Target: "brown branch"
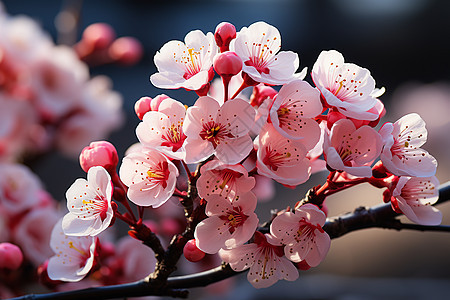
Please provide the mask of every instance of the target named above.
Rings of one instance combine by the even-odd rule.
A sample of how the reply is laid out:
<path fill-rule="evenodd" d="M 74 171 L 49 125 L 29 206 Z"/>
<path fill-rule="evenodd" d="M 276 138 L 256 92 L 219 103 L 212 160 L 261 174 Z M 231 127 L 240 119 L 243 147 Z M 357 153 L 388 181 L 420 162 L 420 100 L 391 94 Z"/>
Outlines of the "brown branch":
<path fill-rule="evenodd" d="M 151 280 L 144 280 L 128 284 L 100 287 L 67 292 L 35 295 L 28 295 L 10 300 L 41 300 L 56 299 L 60 300 L 79 299 L 105 299 L 123 297 L 131 297 L 157 295 L 162 295 L 175 297 L 186 298 L 188 294 L 187 288 L 200 287 L 208 285 L 231 277 L 240 273 L 233 271 L 228 265 L 224 264 L 220 266 L 204 272 L 184 276 L 168 277 L 164 287 Z M 339 217 L 328 219 L 323 228 L 329 234 L 332 239 L 340 237 L 350 232 L 367 228 L 409 229 L 427 231 L 450 231 L 450 226 L 425 226 L 413 224 L 404 224 L 395 219 L 399 215 L 393 211 L 389 204 L 383 204 L 370 208 L 357 208 L 353 213 L 349 213 Z M 450 181 L 439 187 L 439 201 L 435 204 L 439 204 L 450 201 Z"/>

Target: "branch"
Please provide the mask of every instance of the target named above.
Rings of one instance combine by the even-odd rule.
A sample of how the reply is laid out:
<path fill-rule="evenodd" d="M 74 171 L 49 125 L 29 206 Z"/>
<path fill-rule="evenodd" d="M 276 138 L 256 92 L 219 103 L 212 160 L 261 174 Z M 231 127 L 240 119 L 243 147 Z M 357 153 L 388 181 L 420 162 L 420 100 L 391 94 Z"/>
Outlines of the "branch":
<path fill-rule="evenodd" d="M 241 273 L 233 271 L 228 265 L 224 264 L 220 266 L 204 272 L 182 276 L 169 277 L 165 286 L 161 288 L 160 284 L 150 281 L 142 280 L 134 283 L 93 288 L 68 292 L 33 295 L 28 295 L 11 299 L 12 300 L 45 300 L 56 299 L 60 300 L 83 299 L 104 299 L 126 297 L 148 296 L 153 295 L 163 295 L 175 297 L 186 298 L 188 294 L 187 288 L 202 287 L 220 281 Z M 450 231 L 450 226 L 425 226 L 414 224 L 404 224 L 395 219 L 399 215 L 393 211 L 389 204 L 383 204 L 370 208 L 359 207 L 352 213 L 348 213 L 339 217 L 328 219 L 323 228 L 329 234 L 331 239 L 340 237 L 350 232 L 362 229 L 369 228 L 408 229 L 426 231 Z M 436 204 L 441 204 L 450 200 L 450 181 L 439 186 L 439 199 Z"/>

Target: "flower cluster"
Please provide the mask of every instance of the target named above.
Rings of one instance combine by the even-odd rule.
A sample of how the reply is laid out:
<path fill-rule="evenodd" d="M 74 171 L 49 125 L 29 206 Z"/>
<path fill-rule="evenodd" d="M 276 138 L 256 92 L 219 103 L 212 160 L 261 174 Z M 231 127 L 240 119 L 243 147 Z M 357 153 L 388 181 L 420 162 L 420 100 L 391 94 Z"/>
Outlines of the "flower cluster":
<path fill-rule="evenodd" d="M 26 283 L 35 284 L 37 276 L 29 274 L 38 270 L 44 283 L 53 288 L 54 282 L 41 273 L 48 262 L 48 258 L 56 251 L 56 257 L 50 261 L 50 274 L 64 274 L 61 278 L 68 281 L 80 280 L 86 273 L 67 272 L 67 267 L 77 265 L 77 260 L 71 260 L 74 254 L 82 252 L 90 253 L 90 248 L 84 249 L 85 240 L 70 236 L 70 241 L 62 243 L 62 237 L 56 234 L 61 213 L 57 203 L 47 191 L 37 176 L 26 165 L 33 164 L 41 156 L 57 150 L 68 156 L 76 157 L 82 149 L 94 139 L 104 138 L 123 123 L 122 96 L 111 89 L 111 80 L 105 76 L 90 77 L 89 70 L 93 57 L 99 55 L 108 61 L 96 59 L 96 63 L 116 63 L 133 64 L 140 56 L 140 43 L 130 37 L 115 38 L 105 24 L 93 24 L 86 29 L 80 41 L 73 46 L 56 45 L 48 34 L 37 23 L 27 16 L 9 16 L 0 1 L 0 252 L 0 298 L 6 297 L 13 292 L 18 295 Z M 72 213 L 64 218 L 65 227 L 78 227 L 84 223 L 77 223 L 81 218 L 77 218 L 84 209 L 101 205 L 101 201 L 84 203 L 80 197 L 80 202 L 70 208 Z M 85 229 L 92 234 L 103 229 L 113 219 L 113 213 L 111 209 L 100 216 L 106 220 L 100 224 L 85 225 Z M 98 172 L 90 176 L 98 181 L 90 183 L 95 187 L 102 182 L 104 173 Z M 95 238 L 95 254 L 103 255 L 106 251 L 100 251 L 99 244 Z M 87 273 L 96 264 L 88 262 L 85 268 Z M 114 269 L 119 273 L 126 267 L 121 266 Z M 109 200 L 112 195 L 112 185 L 110 185 Z M 147 275 L 152 269 L 146 268 Z M 55 236 L 51 238 L 52 228 Z M 77 192 L 74 186 L 72 194 Z"/>
<path fill-rule="evenodd" d="M 180 102 L 166 95 L 141 98 L 135 105 L 136 114 L 143 121 L 135 128 L 139 143 L 130 147 L 116 173 L 117 155 L 111 151 L 82 151 L 82 163 L 89 157 L 86 179 L 78 179 L 67 191 L 68 214 L 64 217 L 58 231 L 69 237 L 70 242 L 65 242 L 63 253 L 73 255 L 74 267 L 56 265 L 65 258 L 59 258 L 57 249 L 53 248 L 57 257 L 50 261 L 48 271 L 52 279 L 78 280 L 87 274 L 92 262 L 97 235 L 110 226 L 116 217 L 131 225 L 130 235 L 144 242 L 150 239 L 152 232 L 142 224 L 144 208 L 164 207 L 174 197 L 183 207 L 194 239 L 185 244 L 185 257 L 192 261 L 202 260 L 204 253 L 217 254 L 236 271 L 249 270 L 247 278 L 255 288 L 267 287 L 282 279 L 293 281 L 298 278 L 298 270 L 316 267 L 324 260 L 330 247 L 330 238 L 323 228 L 326 221 L 325 197 L 360 183 L 367 182 L 378 188 L 385 188 L 384 201 L 391 203 L 394 210 L 407 216 L 411 221 L 425 225 L 435 225 L 441 222 L 441 213 L 431 205 L 437 200 L 436 160 L 421 147 L 426 140 L 427 132 L 423 121 L 418 114 L 409 114 L 394 123 L 385 123 L 379 130 L 374 129 L 386 112 L 379 98 L 385 90 L 375 88 L 375 81 L 367 69 L 344 61 L 342 54 L 334 50 L 321 52 L 311 71 L 312 85 L 305 80 L 307 70 L 297 73 L 300 58 L 293 51 L 281 51 L 281 35 L 275 27 L 263 22 L 257 22 L 237 32 L 232 24 L 220 23 L 213 34 L 196 30 L 187 34 L 184 41 L 169 41 L 157 52 L 154 59 L 158 72 L 150 76 L 150 80 L 156 87 L 171 89 L 182 88 L 196 92 L 199 97 L 191 107 L 186 107 Z M 313 188 L 309 201 L 299 201 L 294 207 L 281 210 L 262 229 L 255 210 L 257 206 L 257 181 L 263 178 L 291 187 L 305 183 L 314 171 L 330 170 L 326 184 Z M 139 218 L 129 209 L 128 200 L 138 206 Z M 222 81 L 223 87 L 210 84 L 217 74 Z M 128 208 L 126 213 L 118 213 L 116 201 Z M 247 98 L 241 92 L 247 88 L 254 88 L 251 97 Z M 97 157 L 85 156 L 87 152 L 98 153 Z M 191 164 L 197 164 L 196 172 L 191 171 Z"/>
<path fill-rule="evenodd" d="M 123 117 L 121 109 L 122 97 L 111 89 L 112 82 L 105 76 L 90 77 L 88 66 L 79 57 L 72 47 L 61 45 L 55 45 L 50 36 L 43 31 L 36 22 L 25 16 L 10 16 L 4 12 L 0 12 L 0 129 L 0 159 L 10 161 L 21 159 L 24 155 L 45 153 L 54 147 L 70 156 L 77 156 L 82 148 L 92 140 L 104 138 L 113 130 L 122 125 Z"/>

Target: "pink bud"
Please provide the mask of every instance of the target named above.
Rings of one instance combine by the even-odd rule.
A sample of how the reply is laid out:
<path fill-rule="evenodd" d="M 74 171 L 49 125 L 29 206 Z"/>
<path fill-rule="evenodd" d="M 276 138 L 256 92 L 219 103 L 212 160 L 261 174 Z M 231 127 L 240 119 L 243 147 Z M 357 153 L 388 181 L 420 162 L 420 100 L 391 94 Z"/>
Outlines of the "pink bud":
<path fill-rule="evenodd" d="M 223 23 L 218 24 L 216 28 L 214 38 L 222 53 L 229 50 L 229 45 L 231 41 L 232 40 L 236 38 L 236 29 L 234 25 L 230 23 L 226 22 L 221 22 Z"/>
<path fill-rule="evenodd" d="M 213 66 L 218 75 L 223 76 L 233 76 L 238 74 L 242 69 L 243 64 L 241 58 L 234 52 L 227 51 L 227 52 L 220 53 L 215 56 L 213 62 Z"/>
<path fill-rule="evenodd" d="M 94 142 L 91 142 L 89 146 L 85 147 L 82 151 L 79 158 L 80 164 L 83 170 L 86 172 L 93 166 L 101 166 L 105 168 L 108 172 L 112 174 L 116 172 L 116 167 L 118 163 L 118 155 L 116 150 L 114 146 L 110 143 L 106 141 L 98 141 Z"/>
<path fill-rule="evenodd" d="M 183 253 L 186 259 L 191 262 L 197 262 L 204 258 L 206 253 L 202 251 L 196 246 L 195 239 L 190 239 L 185 245 L 183 251 Z"/>
<path fill-rule="evenodd" d="M 115 37 L 115 33 L 112 27 L 105 23 L 95 23 L 88 26 L 84 31 L 82 37 L 82 42 L 90 48 L 93 49 L 104 49 L 108 47 L 114 41 Z"/>
<path fill-rule="evenodd" d="M 161 94 L 152 99 L 151 97 L 141 97 L 135 104 L 134 108 L 136 113 L 138 117 L 142 120 L 145 114 L 149 111 L 158 111 L 160 105 L 162 101 L 170 97 L 164 94 Z"/>
<path fill-rule="evenodd" d="M 5 242 L 6 243 L 0 243 L 0 268 L 4 268 L 12 270 L 15 270 L 19 268 L 23 261 L 23 256 L 22 252 L 19 247 L 13 244 Z"/>
<path fill-rule="evenodd" d="M 151 111 L 151 106 L 152 98 L 145 96 L 146 97 L 141 97 L 135 104 L 134 108 L 137 115 L 140 120 L 142 120 L 146 112 Z"/>
<path fill-rule="evenodd" d="M 122 64 L 127 65 L 133 65 L 137 63 L 141 59 L 143 52 L 143 48 L 140 42 L 136 39 L 132 37 L 122 37 L 115 40 L 111 45 L 109 49 L 109 53 L 112 59 Z"/>
<path fill-rule="evenodd" d="M 260 85 L 255 86 L 253 90 L 253 93 L 250 98 L 250 104 L 255 107 L 259 107 L 267 98 L 274 99 L 278 92 L 274 89 L 271 87 L 267 86 L 263 84 L 258 84 Z"/>

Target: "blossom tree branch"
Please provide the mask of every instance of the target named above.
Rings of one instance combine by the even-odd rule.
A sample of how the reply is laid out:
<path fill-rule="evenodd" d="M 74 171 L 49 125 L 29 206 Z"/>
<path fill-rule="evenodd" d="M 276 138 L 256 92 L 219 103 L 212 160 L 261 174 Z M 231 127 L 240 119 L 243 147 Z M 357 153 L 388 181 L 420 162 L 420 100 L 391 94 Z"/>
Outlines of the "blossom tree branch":
<path fill-rule="evenodd" d="M 133 283 L 101 287 L 65 292 L 32 295 L 32 294 L 10 299 L 13 300 L 43 300 L 56 299 L 60 300 L 79 299 L 105 299 L 123 297 L 133 297 L 154 295 L 161 296 L 169 296 L 181 298 L 186 298 L 188 294 L 187 288 L 202 287 L 220 281 L 241 273 L 233 271 L 226 263 L 220 266 L 203 272 L 189 275 L 168 277 L 166 282 L 162 285 L 154 279 L 149 278 Z M 353 212 L 337 217 L 328 219 L 323 228 L 329 235 L 331 239 L 340 237 L 350 232 L 362 229 L 373 228 L 382 228 L 400 230 L 406 229 L 426 231 L 442 231 L 446 232 L 450 231 L 450 226 L 426 226 L 414 224 L 405 224 L 396 219 L 401 214 L 394 212 L 389 204 L 382 204 L 369 208 L 359 207 Z M 439 199 L 435 204 L 441 204 L 450 200 L 450 182 L 447 182 L 439 187 Z M 177 246 L 175 252 L 179 253 L 180 249 Z"/>

